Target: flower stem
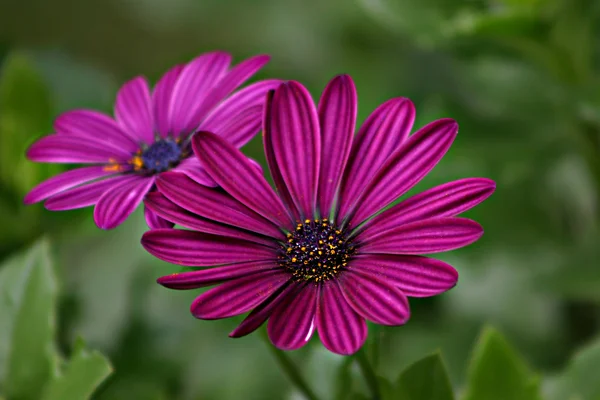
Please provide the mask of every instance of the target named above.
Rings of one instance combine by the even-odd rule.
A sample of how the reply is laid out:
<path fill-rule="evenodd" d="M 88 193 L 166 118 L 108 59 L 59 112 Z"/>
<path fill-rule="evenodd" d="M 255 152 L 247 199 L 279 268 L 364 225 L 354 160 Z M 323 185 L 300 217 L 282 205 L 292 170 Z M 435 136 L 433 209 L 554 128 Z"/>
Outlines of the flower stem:
<path fill-rule="evenodd" d="M 298 390 L 309 400 L 319 400 L 319 399 L 303 378 L 296 366 L 284 351 L 278 349 L 270 343 L 270 342 L 265 332 L 261 335 L 265 342 L 277 361 L 280 367 Z"/>
<path fill-rule="evenodd" d="M 366 355 L 365 351 L 361 349 L 356 354 L 356 359 L 360 368 L 361 372 L 365 379 L 366 383 L 369 388 L 373 400 L 379 400 L 381 399 L 377 377 Z"/>

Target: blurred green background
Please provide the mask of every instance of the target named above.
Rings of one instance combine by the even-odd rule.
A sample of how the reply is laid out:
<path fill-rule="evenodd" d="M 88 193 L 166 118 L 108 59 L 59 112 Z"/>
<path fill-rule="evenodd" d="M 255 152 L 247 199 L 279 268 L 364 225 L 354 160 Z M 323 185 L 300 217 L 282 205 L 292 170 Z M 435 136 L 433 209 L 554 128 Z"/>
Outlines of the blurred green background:
<path fill-rule="evenodd" d="M 405 327 L 370 328 L 371 338 L 377 337 L 378 347 L 368 349 L 380 375 L 393 379 L 406 365 L 440 348 L 454 386 L 460 394 L 467 378 L 467 363 L 481 327 L 490 323 L 502 332 L 541 379 L 544 399 L 600 399 L 600 388 L 570 388 L 578 378 L 567 378 L 574 355 L 597 341 L 600 334 L 600 65 L 600 2 L 591 0 L 210 0 L 53 0 L 3 0 L 0 4 L 0 257 L 4 259 L 48 236 L 58 282 L 56 340 L 63 354 L 71 354 L 77 336 L 109 358 L 116 372 L 94 393 L 95 400 L 147 399 L 299 399 L 258 333 L 235 341 L 226 336 L 242 318 L 219 321 L 196 321 L 187 310 L 197 292 L 172 292 L 155 284 L 156 277 L 179 270 L 148 255 L 138 242 L 146 228 L 140 211 L 115 231 L 103 232 L 95 228 L 90 209 L 50 214 L 40 205 L 22 206 L 22 198 L 37 182 L 60 171 L 61 167 L 33 164 L 24 159 L 25 148 L 40 135 L 50 133 L 53 119 L 67 109 L 86 107 L 110 112 L 119 84 L 140 73 L 154 82 L 172 64 L 185 62 L 202 52 L 219 49 L 231 52 L 237 61 L 258 53 L 269 53 L 273 59 L 257 78 L 277 77 L 302 81 L 316 97 L 334 74 L 349 73 L 358 88 L 360 122 L 381 102 L 395 96 L 411 97 L 417 108 L 417 127 L 442 116 L 457 119 L 461 130 L 452 150 L 416 190 L 462 177 L 483 176 L 497 181 L 497 193 L 466 216 L 479 220 L 487 232 L 477 244 L 439 257 L 455 265 L 460 274 L 458 287 L 438 298 L 410 300 L 414 315 Z M 327 352 L 315 338 L 308 347 L 290 354 L 322 398 L 333 398 L 342 358 Z M 247 154 L 264 162 L 259 137 L 246 147 Z M 599 374 L 590 374 L 589 385 Z"/>

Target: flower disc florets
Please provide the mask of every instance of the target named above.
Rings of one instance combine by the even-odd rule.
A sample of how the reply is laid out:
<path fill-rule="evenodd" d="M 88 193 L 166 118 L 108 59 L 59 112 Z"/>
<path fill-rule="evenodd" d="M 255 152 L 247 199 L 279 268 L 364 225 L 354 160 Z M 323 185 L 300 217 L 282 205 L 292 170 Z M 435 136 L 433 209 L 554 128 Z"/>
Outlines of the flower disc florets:
<path fill-rule="evenodd" d="M 346 232 L 335 227 L 329 220 L 325 219 L 306 220 L 302 223 L 298 223 L 295 230 L 287 235 L 287 241 L 282 244 L 279 265 L 291 273 L 294 279 L 301 281 L 321 282 L 335 277 L 339 272 L 347 267 L 349 259 L 354 252 L 354 248 L 348 240 Z"/>

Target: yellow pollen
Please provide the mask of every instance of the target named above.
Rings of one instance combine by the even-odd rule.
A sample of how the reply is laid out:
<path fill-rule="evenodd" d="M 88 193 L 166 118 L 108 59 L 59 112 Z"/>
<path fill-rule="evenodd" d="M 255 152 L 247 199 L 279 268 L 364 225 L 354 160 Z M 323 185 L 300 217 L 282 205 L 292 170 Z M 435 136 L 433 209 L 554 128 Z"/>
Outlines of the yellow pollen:
<path fill-rule="evenodd" d="M 297 258 L 293 257 L 295 258 L 292 258 L 292 262 L 297 262 Z"/>
<path fill-rule="evenodd" d="M 306 247 L 301 247 L 302 252 L 303 251 L 306 251 Z"/>
<path fill-rule="evenodd" d="M 304 222 L 306 223 L 304 224 L 309 224 L 311 221 L 308 219 L 307 218 Z"/>
<path fill-rule="evenodd" d="M 134 170 L 140 170 L 144 165 L 143 160 L 140 154 L 141 154 L 138 150 L 138 155 L 135 156 L 128 162 L 134 166 Z"/>

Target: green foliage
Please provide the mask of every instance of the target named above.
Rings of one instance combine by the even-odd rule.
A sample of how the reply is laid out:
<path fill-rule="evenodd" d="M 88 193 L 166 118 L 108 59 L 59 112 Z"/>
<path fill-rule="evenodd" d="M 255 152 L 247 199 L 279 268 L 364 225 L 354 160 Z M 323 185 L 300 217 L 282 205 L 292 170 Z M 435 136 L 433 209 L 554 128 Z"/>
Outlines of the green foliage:
<path fill-rule="evenodd" d="M 72 358 L 63 369 L 55 344 L 56 328 L 56 317 L 55 313 L 57 293 L 57 286 L 48 243 L 42 240 L 25 252 L 13 257 L 0 266 L 0 355 L 0 392 L 12 400 L 64 399 L 83 400 L 89 398 L 94 389 L 110 373 L 110 365 L 99 353 L 87 353 L 81 342 L 77 345 Z"/>
<path fill-rule="evenodd" d="M 420 360 L 416 362 L 403 371 L 396 383 L 396 398 L 406 400 L 452 400 L 454 397 L 449 379 L 440 354 L 436 353 Z"/>
<path fill-rule="evenodd" d="M 590 400 L 596 400 L 600 398 L 600 382 L 598 379 L 598 367 L 600 364 L 600 339 L 578 351 L 563 372 L 552 382 L 551 386 L 553 390 L 549 393 L 548 399 L 556 400 L 565 399 Z"/>
<path fill-rule="evenodd" d="M 495 330 L 491 328 L 485 328 L 474 350 L 469 369 L 468 388 L 463 400 L 536 400 L 540 399 L 539 390 L 539 378 L 530 372 L 522 359 L 515 352 L 505 339 Z"/>

